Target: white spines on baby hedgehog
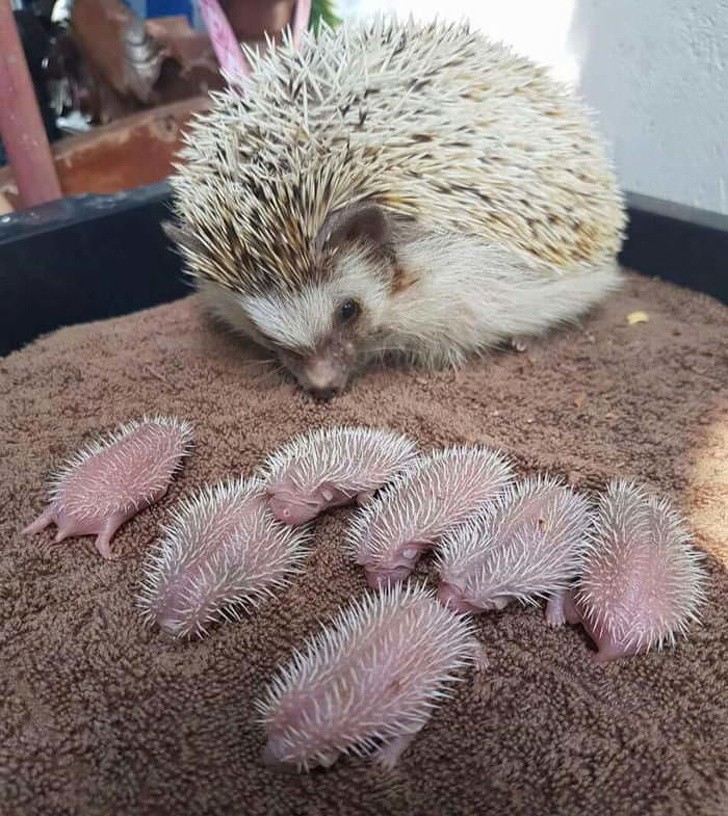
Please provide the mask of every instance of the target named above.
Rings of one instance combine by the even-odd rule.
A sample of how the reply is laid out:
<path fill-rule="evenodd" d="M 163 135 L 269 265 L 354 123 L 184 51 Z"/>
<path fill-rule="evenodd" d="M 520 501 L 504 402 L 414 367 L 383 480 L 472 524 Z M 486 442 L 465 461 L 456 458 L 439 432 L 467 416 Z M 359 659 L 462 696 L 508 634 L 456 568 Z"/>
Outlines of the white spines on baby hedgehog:
<path fill-rule="evenodd" d="M 375 594 L 368 594 L 342 611 L 281 669 L 270 685 L 266 697 L 257 703 L 268 738 L 263 757 L 267 763 L 307 770 L 315 766 L 330 766 L 341 754 L 374 755 L 383 766 L 391 768 L 414 736 L 425 726 L 434 707 L 449 694 L 447 686 L 456 679 L 458 671 L 477 660 L 477 648 L 468 619 L 440 605 L 432 594 L 421 586 L 396 586 Z"/>
<path fill-rule="evenodd" d="M 256 479 L 236 479 L 205 488 L 192 497 L 183 499 L 172 514 L 172 522 L 166 529 L 164 537 L 147 559 L 139 604 L 146 622 L 156 624 L 177 637 L 204 636 L 212 623 L 228 620 L 239 620 L 241 612 L 249 612 L 287 585 L 292 575 L 300 571 L 308 534 L 276 521 L 267 507 L 264 484 Z"/>
<path fill-rule="evenodd" d="M 622 240 L 626 212 L 609 159 L 582 103 L 540 67 L 461 24 L 405 22 L 377 17 L 303 35 L 298 50 L 286 37 L 281 45 L 251 58 L 254 71 L 242 88 L 213 94 L 210 110 L 195 118 L 172 181 L 178 227 L 169 227 L 209 309 L 233 328 L 272 348 L 305 387 L 324 396 L 340 390 L 356 367 L 391 353 L 431 366 L 455 363 L 514 334 L 534 334 L 584 313 L 619 282 L 616 259 Z"/>
<path fill-rule="evenodd" d="M 358 427 L 319 428 L 296 438 L 273 453 L 262 469 L 272 513 L 283 523 L 300 524 L 311 520 L 327 509 L 370 497 L 414 461 L 417 455 L 417 445 L 406 436 L 389 430 Z"/>
<path fill-rule="evenodd" d="M 589 541 L 591 517 L 588 500 L 560 483 L 557 479 L 540 476 L 511 486 L 483 512 L 472 517 L 446 535 L 438 549 L 437 566 L 441 580 L 438 595 L 441 601 L 461 611 L 477 612 L 503 608 L 511 601 L 530 604 L 566 591 L 581 572 L 582 561 Z"/>
<path fill-rule="evenodd" d="M 482 509 L 508 485 L 512 477 L 512 467 L 500 452 L 479 446 L 447 448 L 422 457 L 380 493 L 378 497 L 362 508 L 353 520 L 349 531 L 348 542 L 356 562 L 365 568 L 370 587 L 378 587 L 404 580 L 412 571 L 420 555 L 450 528 L 462 522 L 470 515 Z"/>
<path fill-rule="evenodd" d="M 118 528 L 136 514 L 160 499 L 192 446 L 193 429 L 191 424 L 171 417 L 155 416 L 122 424 L 116 431 L 89 443 L 74 454 L 54 475 L 50 492 L 50 504 L 41 516 L 25 529 L 23 533 L 37 533 L 54 522 L 58 527 L 55 543 L 72 536 L 96 535 L 95 547 L 103 558 L 110 558 L 110 542 Z"/>
<path fill-rule="evenodd" d="M 595 535 L 586 557 L 580 583 L 573 596 L 565 598 L 564 613 L 570 623 L 581 622 L 598 648 L 597 660 L 606 661 L 675 645 L 676 636 L 686 636 L 690 624 L 698 622 L 700 606 L 705 602 L 707 577 L 702 556 L 693 546 L 683 520 L 666 499 L 653 496 L 643 487 L 621 480 L 614 480 L 599 500 Z"/>

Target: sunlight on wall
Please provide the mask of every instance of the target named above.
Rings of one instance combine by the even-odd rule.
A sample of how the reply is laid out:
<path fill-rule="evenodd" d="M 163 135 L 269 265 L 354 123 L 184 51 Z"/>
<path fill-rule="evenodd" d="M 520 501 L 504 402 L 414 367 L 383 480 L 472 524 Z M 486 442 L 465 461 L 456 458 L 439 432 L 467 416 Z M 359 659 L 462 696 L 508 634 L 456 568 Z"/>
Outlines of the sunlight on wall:
<path fill-rule="evenodd" d="M 552 68 L 553 74 L 564 81 L 576 84 L 579 79 L 579 64 L 568 44 L 569 29 L 576 0 L 510 0 L 506 3 L 501 0 L 449 0 L 445 3 L 438 0 L 338 0 L 338 7 L 342 17 L 368 16 L 378 11 L 394 12 L 402 18 L 412 14 L 416 19 L 430 20 L 437 17 L 454 22 L 467 17 L 474 26 L 492 38 L 501 40 L 513 46 L 516 51 Z"/>

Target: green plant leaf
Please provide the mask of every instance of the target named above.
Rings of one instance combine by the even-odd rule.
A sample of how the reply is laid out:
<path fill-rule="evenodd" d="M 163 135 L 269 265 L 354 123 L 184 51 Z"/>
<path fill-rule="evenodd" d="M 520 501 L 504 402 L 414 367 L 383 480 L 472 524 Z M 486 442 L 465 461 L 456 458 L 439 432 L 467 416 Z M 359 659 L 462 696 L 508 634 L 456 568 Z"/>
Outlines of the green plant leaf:
<path fill-rule="evenodd" d="M 311 15 L 309 27 L 317 34 L 322 21 L 332 28 L 334 28 L 341 24 L 341 19 L 335 14 L 335 4 L 333 0 L 312 0 Z"/>

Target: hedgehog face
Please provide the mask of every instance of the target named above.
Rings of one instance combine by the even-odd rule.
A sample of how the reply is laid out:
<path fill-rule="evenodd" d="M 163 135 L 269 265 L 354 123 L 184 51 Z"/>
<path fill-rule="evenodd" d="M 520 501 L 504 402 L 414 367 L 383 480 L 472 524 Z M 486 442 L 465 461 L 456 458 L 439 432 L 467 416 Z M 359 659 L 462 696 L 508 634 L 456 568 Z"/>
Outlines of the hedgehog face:
<path fill-rule="evenodd" d="M 290 478 L 272 481 L 267 487 L 268 505 L 276 519 L 286 524 L 297 525 L 309 522 L 325 510 L 348 503 L 353 497 L 338 489 L 333 484 L 325 482 L 312 488 L 298 486 Z"/>
<path fill-rule="evenodd" d="M 359 346 L 354 336 L 339 327 L 332 327 L 330 332 L 318 338 L 313 348 L 307 347 L 292 349 L 280 345 L 276 350 L 281 363 L 295 378 L 302 387 L 318 399 L 328 400 L 344 390 L 351 376 L 359 365 Z M 346 299 L 341 308 L 342 313 L 350 309 L 353 314 L 361 309 L 356 300 Z"/>
<path fill-rule="evenodd" d="M 243 310 L 256 331 L 277 354 L 284 367 L 294 376 L 301 386 L 318 398 L 329 399 L 342 391 L 369 353 L 379 337 L 387 306 L 393 262 L 388 222 L 380 209 L 373 206 L 357 206 L 329 215 L 313 243 L 316 274 L 312 282 L 297 286 L 293 291 L 274 289 L 242 299 Z"/>
<path fill-rule="evenodd" d="M 280 771 L 289 772 L 311 769 L 317 767 L 327 768 L 334 764 L 341 753 L 329 745 L 330 740 L 326 738 L 326 727 L 317 735 L 320 744 L 315 747 L 301 735 L 305 731 L 313 713 L 303 700 L 300 708 L 291 708 L 285 711 L 276 725 L 269 727 L 267 740 L 261 757 L 263 764 Z"/>
<path fill-rule="evenodd" d="M 476 613 L 481 611 L 481 608 L 470 603 L 466 598 L 466 593 L 458 584 L 447 581 L 441 581 L 438 588 L 438 599 L 444 606 L 449 607 L 458 612 L 467 613 Z"/>
<path fill-rule="evenodd" d="M 401 288 L 395 249 L 411 232 L 413 220 L 387 215 L 379 206 L 359 203 L 330 213 L 308 247 L 312 268 L 294 280 L 274 270 L 259 277 L 241 272 L 239 279 L 223 282 L 203 272 L 196 273 L 198 289 L 210 311 L 228 325 L 274 353 L 302 387 L 318 398 L 328 400 L 342 391 L 358 368 L 372 358 L 390 351 L 387 342 L 393 292 Z M 167 233 L 191 256 L 204 257 L 207 249 L 190 233 L 165 224 Z"/>
<path fill-rule="evenodd" d="M 380 590 L 401 583 L 407 579 L 414 570 L 419 557 L 429 546 L 429 542 L 405 542 L 386 558 L 378 557 L 372 560 L 366 557 L 358 560 L 365 570 L 367 581 L 370 588 Z"/>

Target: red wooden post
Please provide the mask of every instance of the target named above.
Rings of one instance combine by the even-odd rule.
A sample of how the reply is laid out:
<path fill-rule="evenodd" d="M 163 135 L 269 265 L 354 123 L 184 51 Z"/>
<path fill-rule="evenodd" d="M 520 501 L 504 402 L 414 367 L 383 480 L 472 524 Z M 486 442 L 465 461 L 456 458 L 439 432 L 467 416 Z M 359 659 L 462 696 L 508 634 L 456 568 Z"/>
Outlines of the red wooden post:
<path fill-rule="evenodd" d="M 29 71 L 9 0 L 0 0 L 0 132 L 23 206 L 32 207 L 61 197 L 62 195 L 48 141 L 42 120 Z"/>

